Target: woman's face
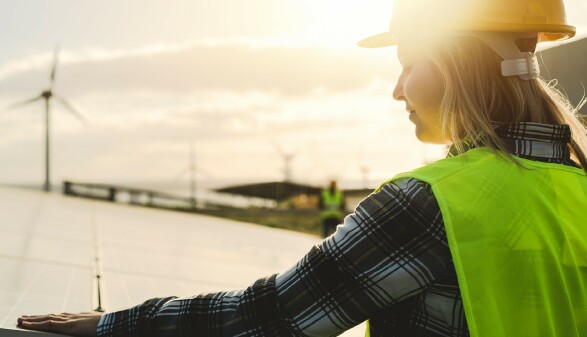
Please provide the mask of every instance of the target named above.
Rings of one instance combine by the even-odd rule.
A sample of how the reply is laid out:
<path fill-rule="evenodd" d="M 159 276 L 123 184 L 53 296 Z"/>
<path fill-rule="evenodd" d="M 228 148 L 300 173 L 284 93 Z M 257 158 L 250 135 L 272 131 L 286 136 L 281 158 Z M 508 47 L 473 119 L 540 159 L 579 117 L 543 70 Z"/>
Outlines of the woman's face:
<path fill-rule="evenodd" d="M 397 100 L 404 101 L 406 105 L 406 109 L 409 113 L 409 119 L 415 124 L 416 128 L 415 132 L 418 139 L 423 142 L 438 144 L 446 144 L 450 142 L 447 135 L 443 137 L 441 130 L 441 120 L 440 107 L 444 93 L 444 88 L 443 79 L 433 63 L 421 52 L 416 52 L 414 48 L 400 44 L 398 46 L 398 58 L 402 66 L 402 72 L 393 91 L 393 97 Z"/>

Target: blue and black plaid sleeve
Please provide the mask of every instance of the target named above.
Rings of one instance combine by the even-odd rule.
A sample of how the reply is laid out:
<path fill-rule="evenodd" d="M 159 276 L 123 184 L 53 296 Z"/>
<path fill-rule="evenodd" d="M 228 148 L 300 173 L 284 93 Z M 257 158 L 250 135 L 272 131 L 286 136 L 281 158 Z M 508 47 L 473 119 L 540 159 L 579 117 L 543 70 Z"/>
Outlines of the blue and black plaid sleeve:
<path fill-rule="evenodd" d="M 415 179 L 404 179 L 387 185 L 361 202 L 354 213 L 348 216 L 333 235 L 315 247 L 294 266 L 283 273 L 259 280 L 248 288 L 240 291 L 206 294 L 184 299 L 173 298 L 153 299 L 133 308 L 104 315 L 97 330 L 100 336 L 328 336 L 337 335 L 403 300 L 417 295 L 452 266 L 442 220 L 436 201 L 428 185 Z"/>

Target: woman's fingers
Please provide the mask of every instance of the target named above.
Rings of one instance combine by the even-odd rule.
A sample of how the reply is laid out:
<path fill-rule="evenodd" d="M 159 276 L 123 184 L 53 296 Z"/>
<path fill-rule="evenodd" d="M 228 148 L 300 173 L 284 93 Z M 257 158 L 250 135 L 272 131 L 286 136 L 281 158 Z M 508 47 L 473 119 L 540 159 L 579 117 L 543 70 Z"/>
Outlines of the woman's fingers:
<path fill-rule="evenodd" d="M 73 314 L 69 313 L 42 315 L 25 316 L 25 314 L 18 319 L 18 324 L 23 328 L 33 330 L 52 332 L 84 337 L 96 336 L 96 330 L 101 314 L 99 313 L 86 312 L 86 313 Z"/>
<path fill-rule="evenodd" d="M 52 320 L 55 321 L 62 321 L 67 320 L 69 316 L 66 316 L 62 314 L 52 314 L 48 315 L 41 315 L 23 316 L 17 320 L 20 324 L 21 320 L 25 320 L 31 322 L 39 322 Z"/>
<path fill-rule="evenodd" d="M 48 319 L 47 320 L 25 321 L 23 321 L 20 323 L 23 328 L 34 330 L 49 331 L 55 332 L 60 331 L 65 332 L 62 328 L 64 327 L 66 322 Z"/>

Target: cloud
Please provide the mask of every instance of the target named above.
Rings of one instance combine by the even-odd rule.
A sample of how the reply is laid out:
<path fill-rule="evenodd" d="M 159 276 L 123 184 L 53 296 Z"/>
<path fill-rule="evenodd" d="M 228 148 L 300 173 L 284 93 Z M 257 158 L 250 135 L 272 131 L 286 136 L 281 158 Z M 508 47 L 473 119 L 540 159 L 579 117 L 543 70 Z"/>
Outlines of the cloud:
<path fill-rule="evenodd" d="M 391 63 L 382 57 L 370 57 L 362 50 L 330 49 L 313 46 L 301 47 L 291 47 L 280 45 L 262 45 L 254 46 L 242 44 L 224 45 L 211 43 L 199 45 L 170 48 L 153 48 L 126 53 L 114 53 L 110 56 L 69 57 L 70 61 L 62 64 L 58 70 L 57 79 L 57 90 L 65 95 L 78 96 L 100 93 L 124 95 L 132 91 L 187 93 L 199 90 L 246 91 L 272 92 L 286 96 L 304 96 L 320 90 L 337 92 L 355 90 L 367 85 L 375 78 L 388 78 L 394 75 Z M 42 89 L 48 83 L 49 65 L 44 69 L 39 67 L 42 57 L 38 56 L 11 68 L 0 72 L 0 93 L 4 96 L 27 97 Z"/>
<path fill-rule="evenodd" d="M 296 152 L 293 177 L 306 181 L 322 182 L 324 175 L 344 174 L 358 170 L 357 154 L 362 147 L 368 149 L 377 142 L 377 153 L 362 162 L 388 162 L 388 158 L 403 158 L 402 163 L 410 163 L 401 147 L 394 149 L 393 140 L 413 131 L 405 127 L 405 123 L 394 125 L 388 95 L 380 97 L 382 83 L 375 83 L 368 89 L 335 95 L 318 95 L 279 103 L 276 97 L 255 96 L 251 97 L 243 96 L 232 111 L 227 107 L 215 108 L 214 104 L 195 108 L 163 113 L 159 120 L 155 110 L 146 113 L 116 118 L 116 114 L 104 116 L 93 116 L 91 125 L 85 128 L 64 113 L 54 113 L 53 145 L 54 181 L 66 178 L 87 181 L 107 181 L 134 179 L 169 179 L 187 163 L 188 144 L 196 141 L 199 164 L 217 179 L 282 179 L 283 161 L 272 143 L 277 141 L 286 153 Z M 0 171 L 0 182 L 10 179 L 33 180 L 42 174 L 42 126 L 39 106 L 0 119 L 6 132 L 0 135 L 0 154 L 5 163 Z M 239 97 L 230 92 L 225 100 L 239 101 Z M 219 93 L 215 100 L 220 102 L 224 99 Z M 344 102 L 358 104 L 355 109 Z"/>
<path fill-rule="evenodd" d="M 187 164 L 188 143 L 196 140 L 199 163 L 219 179 L 233 178 L 282 179 L 283 162 L 272 142 L 278 142 L 286 152 L 298 151 L 294 166 L 294 177 L 316 181 L 333 172 L 357 171 L 356 155 L 365 141 L 374 141 L 374 137 L 397 139 L 408 131 L 394 125 L 390 95 L 396 70 L 391 52 L 323 48 L 316 46 L 292 46 L 276 43 L 256 44 L 227 44 L 218 42 L 152 47 L 128 51 L 102 51 L 83 54 L 64 51 L 58 72 L 56 89 L 90 120 L 90 127 L 83 127 L 57 104 L 53 108 L 54 179 L 65 178 L 94 181 L 107 181 L 131 179 L 166 179 Z M 1 115 L 0 155 L 9 164 L 0 169 L 0 181 L 11 179 L 32 180 L 40 176 L 42 161 L 42 103 Z M 40 93 L 48 81 L 49 66 L 41 66 L 43 57 L 48 65 L 52 57 L 48 54 L 23 61 L 20 67 L 0 66 L 0 105 Z M 378 144 L 375 162 L 388 163 L 387 155 L 405 157 L 401 149 Z M 339 167 L 344 162 L 353 163 L 348 167 Z M 366 157 L 363 163 L 374 162 Z"/>

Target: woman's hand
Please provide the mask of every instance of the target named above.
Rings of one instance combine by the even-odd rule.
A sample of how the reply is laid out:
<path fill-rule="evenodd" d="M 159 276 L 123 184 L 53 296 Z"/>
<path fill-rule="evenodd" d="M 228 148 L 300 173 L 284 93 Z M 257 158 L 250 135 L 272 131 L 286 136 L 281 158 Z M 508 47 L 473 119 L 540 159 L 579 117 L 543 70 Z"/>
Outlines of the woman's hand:
<path fill-rule="evenodd" d="M 75 314 L 67 313 L 46 315 L 22 316 L 18 319 L 18 325 L 25 329 L 43 331 L 82 337 L 96 336 L 96 329 L 102 313 L 94 312 L 86 312 Z"/>

